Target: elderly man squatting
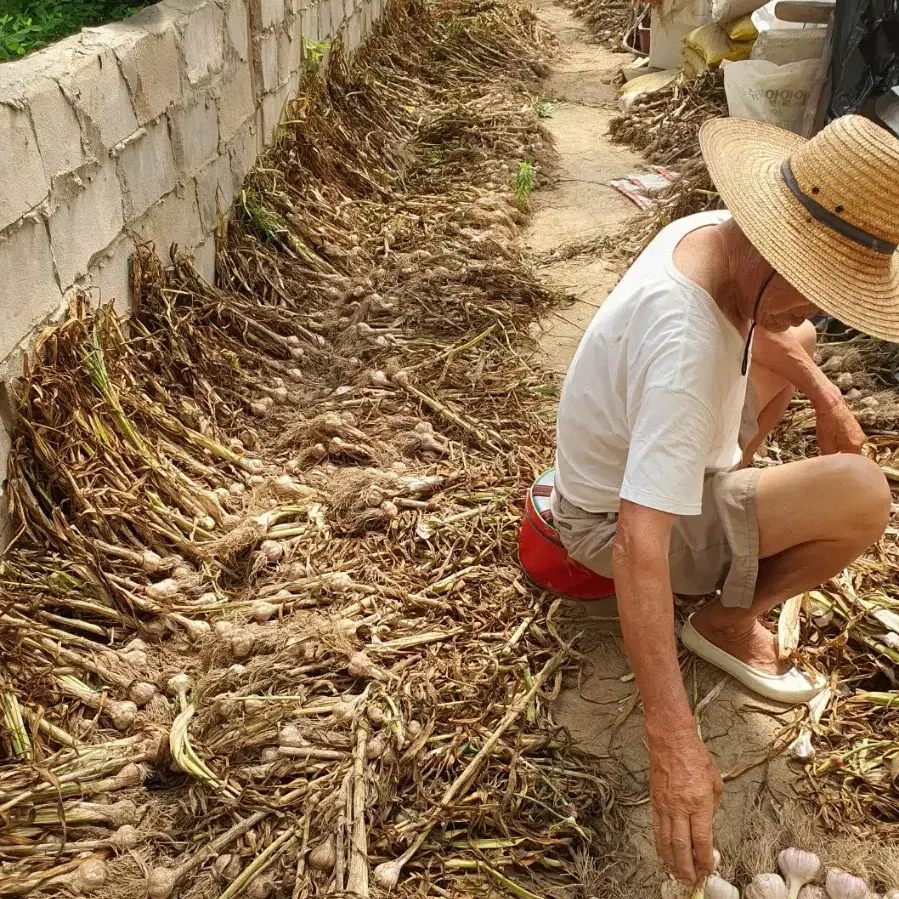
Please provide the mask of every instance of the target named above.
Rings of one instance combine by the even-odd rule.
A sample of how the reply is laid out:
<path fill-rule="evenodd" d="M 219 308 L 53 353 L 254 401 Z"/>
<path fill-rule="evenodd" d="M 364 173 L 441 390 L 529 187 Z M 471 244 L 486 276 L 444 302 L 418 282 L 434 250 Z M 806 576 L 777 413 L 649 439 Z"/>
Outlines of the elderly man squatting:
<path fill-rule="evenodd" d="M 687 647 L 765 697 L 795 704 L 811 699 L 824 684 L 779 659 L 775 639 L 758 619 L 776 605 L 832 578 L 883 535 L 892 497 L 879 466 L 859 454 L 865 438 L 838 390 L 814 363 L 815 330 L 807 318 L 821 310 L 877 338 L 899 340 L 899 222 L 894 213 L 899 197 L 899 141 L 864 118 L 845 116 L 808 141 L 765 124 L 726 118 L 707 123 L 701 133 L 702 152 L 729 211 L 692 215 L 666 227 L 629 269 L 590 324 L 570 366 L 559 403 L 553 519 L 570 557 L 615 581 L 622 633 L 645 709 L 655 841 L 660 861 L 684 881 L 694 881 L 712 869 L 713 818 L 724 785 L 697 729 L 678 667 L 672 593 L 718 596 L 689 618 L 680 636 Z M 786 409 L 795 388 L 807 395 L 816 411 L 819 457 L 763 469 L 749 467 L 755 452 Z"/>

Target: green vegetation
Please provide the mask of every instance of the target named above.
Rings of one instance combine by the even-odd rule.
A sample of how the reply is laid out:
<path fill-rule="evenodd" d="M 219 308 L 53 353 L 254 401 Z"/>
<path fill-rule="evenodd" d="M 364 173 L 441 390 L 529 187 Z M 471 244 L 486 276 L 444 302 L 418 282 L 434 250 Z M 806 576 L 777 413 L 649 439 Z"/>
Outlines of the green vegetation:
<path fill-rule="evenodd" d="M 533 164 L 524 160 L 518 166 L 515 177 L 515 188 L 516 202 L 520 210 L 525 211 L 529 206 L 530 198 L 535 186 L 535 168 Z"/>
<path fill-rule="evenodd" d="M 9 61 L 25 55 L 88 26 L 96 26 L 111 21 L 123 19 L 156 0 L 4 0 L 0 5 L 0 62 Z"/>
<path fill-rule="evenodd" d="M 538 97 L 533 101 L 532 105 L 539 117 L 543 119 L 550 118 L 554 115 L 556 108 L 556 103 L 546 98 Z"/>

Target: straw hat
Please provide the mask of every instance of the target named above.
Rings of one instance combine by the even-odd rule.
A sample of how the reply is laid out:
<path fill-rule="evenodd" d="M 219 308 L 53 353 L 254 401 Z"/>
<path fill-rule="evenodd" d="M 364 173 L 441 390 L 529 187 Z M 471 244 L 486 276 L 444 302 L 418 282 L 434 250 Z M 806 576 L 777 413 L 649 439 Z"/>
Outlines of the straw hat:
<path fill-rule="evenodd" d="M 718 191 L 739 226 L 765 259 L 811 303 L 848 325 L 870 335 L 890 341 L 899 341 L 899 202 L 899 138 L 860 116 L 843 116 L 809 140 L 769 124 L 734 118 L 712 119 L 702 126 L 699 137 L 702 152 Z"/>

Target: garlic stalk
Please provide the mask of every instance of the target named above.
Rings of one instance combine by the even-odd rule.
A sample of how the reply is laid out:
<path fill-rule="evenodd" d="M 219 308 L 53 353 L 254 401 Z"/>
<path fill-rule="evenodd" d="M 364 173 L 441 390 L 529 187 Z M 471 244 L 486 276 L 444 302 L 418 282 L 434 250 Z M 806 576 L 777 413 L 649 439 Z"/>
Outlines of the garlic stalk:
<path fill-rule="evenodd" d="M 828 869 L 825 884 L 826 891 L 830 899 L 868 899 L 868 891 L 865 881 L 840 869 Z"/>
<path fill-rule="evenodd" d="M 790 899 L 797 899 L 801 888 L 815 879 L 821 869 L 821 862 L 817 855 L 795 847 L 791 847 L 782 851 L 778 856 L 778 866 L 785 878 Z"/>
<path fill-rule="evenodd" d="M 745 899 L 788 899 L 788 893 L 786 885 L 779 875 L 771 873 L 764 873 L 755 876 L 745 890 Z"/>

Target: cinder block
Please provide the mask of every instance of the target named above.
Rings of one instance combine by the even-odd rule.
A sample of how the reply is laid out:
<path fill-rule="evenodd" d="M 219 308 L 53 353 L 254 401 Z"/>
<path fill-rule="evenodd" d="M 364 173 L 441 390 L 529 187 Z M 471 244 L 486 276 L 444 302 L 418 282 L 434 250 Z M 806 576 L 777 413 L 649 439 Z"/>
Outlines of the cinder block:
<path fill-rule="evenodd" d="M 225 26 L 229 44 L 239 60 L 246 62 L 249 57 L 249 31 L 248 12 L 246 0 L 227 0 L 225 10 Z"/>
<path fill-rule="evenodd" d="M 0 307 L 3 311 L 3 326 L 0 330 L 0 359 L 5 359 L 33 329 L 61 306 L 63 299 L 56 277 L 48 232 L 44 220 L 27 220 L 21 227 L 10 229 L 0 239 Z"/>
<path fill-rule="evenodd" d="M 128 87 L 138 122 L 141 126 L 159 117 L 172 105 L 180 101 L 182 93 L 181 73 L 184 67 L 178 35 L 173 22 L 169 22 L 159 30 L 149 31 L 132 27 L 128 32 L 123 33 L 115 51 Z"/>
<path fill-rule="evenodd" d="M 294 37 L 292 31 L 285 28 L 278 35 L 278 57 L 279 83 L 284 84 L 302 67 L 302 39 Z"/>
<path fill-rule="evenodd" d="M 214 235 L 210 235 L 192 251 L 195 269 L 208 283 L 215 284 L 216 245 L 216 240 Z"/>
<path fill-rule="evenodd" d="M 337 37 L 341 30 L 345 19 L 344 0 L 326 0 L 330 10 L 331 35 L 332 39 Z"/>
<path fill-rule="evenodd" d="M 83 136 L 96 158 L 100 159 L 114 146 L 136 131 L 139 126 L 133 108 L 127 85 L 119 67 L 115 54 L 108 48 L 84 54 L 73 54 L 71 70 L 60 79 L 60 86 L 78 114 L 81 123 Z"/>
<path fill-rule="evenodd" d="M 222 154 L 207 165 L 196 177 L 196 189 L 201 225 L 204 233 L 210 233 L 217 227 L 219 215 L 227 215 L 235 196 L 235 180 L 232 172 L 230 155 Z"/>
<path fill-rule="evenodd" d="M 300 72 L 295 72 L 289 79 L 286 85 L 288 102 L 289 103 L 298 98 L 300 92 L 301 80 L 302 76 Z"/>
<path fill-rule="evenodd" d="M 275 27 L 281 24 L 285 17 L 285 0 L 250 0 L 251 21 L 256 28 L 265 29 Z"/>
<path fill-rule="evenodd" d="M 42 163 L 37 141 L 28 111 L 0 105 L 0 138 L 3 142 L 3 150 L 0 154 L 0 231 L 39 203 L 48 195 L 50 184 Z"/>
<path fill-rule="evenodd" d="M 228 149 L 233 180 L 235 197 L 248 173 L 252 168 L 258 155 L 258 141 L 255 126 L 252 122 L 248 122 L 239 132 L 229 144 Z"/>
<path fill-rule="evenodd" d="M 256 50 L 257 74 L 263 93 L 273 90 L 278 84 L 278 35 L 274 32 L 267 32 L 254 39 Z"/>
<path fill-rule="evenodd" d="M 318 33 L 321 40 L 330 40 L 336 35 L 332 28 L 330 3 L 326 0 L 319 0 L 316 4 L 315 10 L 318 17 Z"/>
<path fill-rule="evenodd" d="M 184 175 L 192 173 L 198 169 L 217 152 L 219 140 L 217 107 L 213 99 L 208 96 L 201 96 L 171 110 L 169 117 L 175 165 L 179 174 Z"/>
<path fill-rule="evenodd" d="M 255 107 L 250 69 L 246 66 L 238 66 L 221 84 L 221 95 L 217 101 L 220 139 L 225 143 L 230 142 L 240 129 L 254 113 Z"/>
<path fill-rule="evenodd" d="M 346 24 L 345 39 L 347 51 L 351 53 L 360 47 L 363 39 L 362 28 L 362 19 L 361 14 L 357 9 L 349 18 Z"/>
<path fill-rule="evenodd" d="M 88 161 L 83 146 L 79 122 L 74 110 L 64 95 L 57 82 L 47 78 L 35 85 L 29 97 L 33 123 L 45 173 L 51 181 L 57 175 L 75 170 Z"/>
<path fill-rule="evenodd" d="M 129 226 L 129 230 L 136 242 L 152 242 L 161 258 L 168 263 L 172 246 L 177 245 L 179 249 L 187 250 L 199 243 L 203 237 L 194 185 L 190 184 L 181 197 L 173 191 L 149 209 L 141 219 Z"/>
<path fill-rule="evenodd" d="M 307 45 L 317 43 L 321 40 L 326 39 L 327 35 L 321 36 L 319 29 L 319 17 L 317 7 L 311 7 L 305 10 L 301 18 L 302 38 Z"/>
<path fill-rule="evenodd" d="M 221 71 L 223 66 L 224 38 L 224 15 L 221 9 L 209 0 L 189 15 L 185 25 L 182 38 L 187 77 L 192 85 L 199 84 Z"/>
<path fill-rule="evenodd" d="M 118 169 L 122 190 L 125 221 L 129 222 L 139 217 L 154 203 L 174 188 L 177 178 L 167 119 L 163 119 L 146 127 L 143 134 L 128 142 L 118 156 Z"/>
<path fill-rule="evenodd" d="M 58 79 L 70 70 L 75 46 L 70 38 L 15 62 L 0 65 L 0 105 L 23 109 L 29 108 L 46 176 L 50 181 L 57 174 L 74 170 L 88 160 L 83 148 L 80 124 L 73 108 L 60 89 Z M 0 160 L 1 169 L 6 160 Z"/>
<path fill-rule="evenodd" d="M 50 239 L 60 285 L 64 292 L 87 273 L 95 255 L 107 248 L 118 235 L 124 225 L 121 188 L 117 175 L 115 162 L 111 160 L 102 166 L 93 163 L 86 166 L 63 186 L 58 184 L 54 192 L 54 208 L 49 218 Z"/>
<path fill-rule="evenodd" d="M 122 235 L 110 245 L 89 269 L 90 295 L 93 305 L 114 303 L 114 308 L 123 313 L 132 310 L 132 299 L 130 283 L 130 259 L 134 252 L 134 242 L 129 235 Z"/>
<path fill-rule="evenodd" d="M 264 147 L 271 146 L 274 142 L 275 134 L 280 121 L 281 114 L 287 99 L 287 90 L 286 85 L 264 96 L 261 107 L 263 136 Z"/>

